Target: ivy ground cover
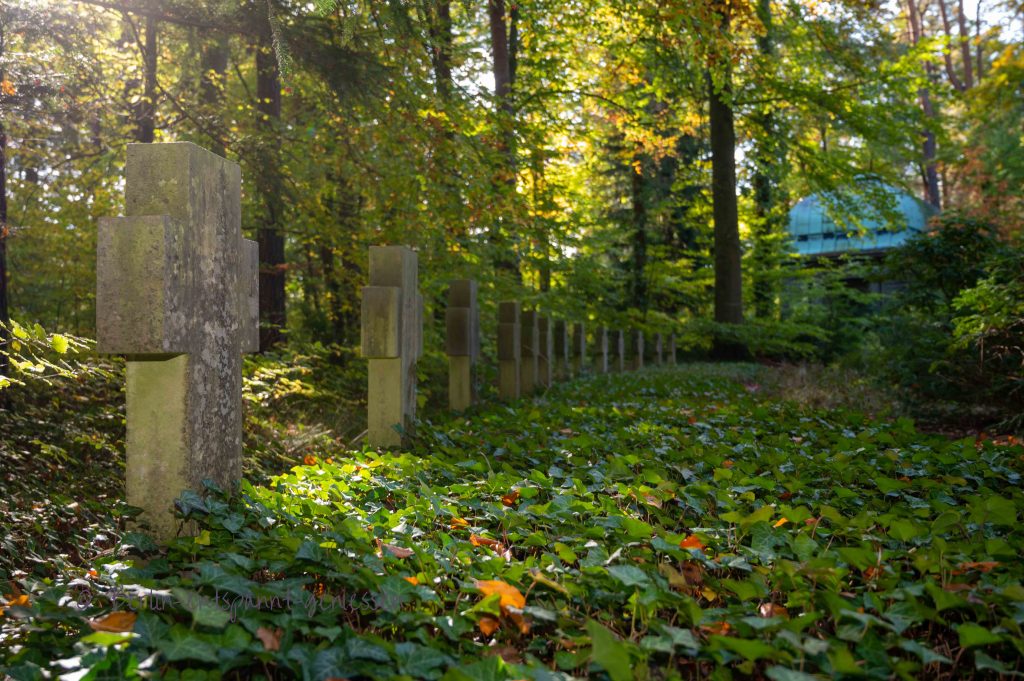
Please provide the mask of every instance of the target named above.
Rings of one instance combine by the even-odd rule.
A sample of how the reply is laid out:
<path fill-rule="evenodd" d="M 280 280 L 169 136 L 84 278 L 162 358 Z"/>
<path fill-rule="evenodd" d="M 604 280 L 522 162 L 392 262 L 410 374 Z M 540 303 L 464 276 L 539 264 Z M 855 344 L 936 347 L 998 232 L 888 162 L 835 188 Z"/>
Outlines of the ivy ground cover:
<path fill-rule="evenodd" d="M 15 582 L 3 600 L 0 671 L 16 679 L 64 678 L 277 679 L 409 678 L 442 679 L 652 678 L 994 678 L 1021 674 L 1024 610 L 1020 477 L 1024 447 L 1014 444 L 945 439 L 917 432 L 909 421 L 880 422 L 850 411 L 811 411 L 765 396 L 770 369 L 700 365 L 575 381 L 514 407 L 491 406 L 444 422 L 425 423 L 411 452 L 325 451 L 264 486 L 244 485 L 236 497 L 185 495 L 179 507 L 199 533 L 160 550 L 139 533 L 125 533 L 117 549 L 64 579 Z"/>

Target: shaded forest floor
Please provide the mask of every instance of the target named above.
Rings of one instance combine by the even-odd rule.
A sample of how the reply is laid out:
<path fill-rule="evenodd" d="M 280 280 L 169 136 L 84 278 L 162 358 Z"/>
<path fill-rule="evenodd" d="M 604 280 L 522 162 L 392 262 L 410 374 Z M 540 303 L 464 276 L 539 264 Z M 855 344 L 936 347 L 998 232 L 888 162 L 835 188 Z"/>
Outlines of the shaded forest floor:
<path fill-rule="evenodd" d="M 63 670 L 92 669 L 93 678 L 130 678 L 141 667 L 173 679 L 186 668 L 190 678 L 560 678 L 605 673 L 612 679 L 702 677 L 717 668 L 767 678 L 997 675 L 1019 669 L 1024 649 L 1024 567 L 1017 561 L 1024 537 L 1016 523 L 1024 506 L 1020 485 L 1024 448 L 1010 443 L 939 437 L 920 432 L 906 419 L 887 420 L 884 397 L 840 377 L 846 391 L 830 390 L 826 380 L 750 365 L 692 365 L 574 381 L 514 407 L 490 405 L 461 418 L 428 412 L 412 452 L 388 454 L 356 451 L 324 424 L 299 425 L 250 381 L 249 446 L 260 450 L 240 497 L 186 498 L 183 508 L 202 530 L 162 551 L 122 526 L 122 415 L 101 395 L 110 387 L 86 382 L 20 406 L 19 423 L 5 422 L 4 566 L 14 575 L 0 645 L 14 651 L 13 678 L 36 678 L 59 657 Z M 312 399 L 299 380 L 265 366 L 253 379 L 283 399 Z M 55 424 L 43 415 L 62 410 L 76 416 Z M 148 593 L 160 602 L 144 609 L 137 596 Z"/>

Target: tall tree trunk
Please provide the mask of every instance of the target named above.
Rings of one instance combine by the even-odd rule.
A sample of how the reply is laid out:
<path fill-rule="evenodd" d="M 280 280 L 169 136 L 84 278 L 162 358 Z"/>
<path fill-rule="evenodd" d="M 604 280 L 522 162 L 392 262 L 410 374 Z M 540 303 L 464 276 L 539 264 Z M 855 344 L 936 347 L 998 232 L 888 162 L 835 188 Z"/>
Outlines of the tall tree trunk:
<path fill-rule="evenodd" d="M 775 310 L 774 302 L 775 294 L 770 273 L 776 265 L 778 254 L 776 235 L 781 231 L 780 202 L 778 183 L 780 168 L 784 158 L 783 138 L 778 134 L 774 109 L 766 108 L 754 114 L 753 123 L 761 130 L 754 154 L 755 167 L 752 179 L 753 194 L 756 217 L 753 227 L 754 245 L 752 273 L 754 308 L 756 316 L 763 319 L 773 317 Z M 764 32 L 757 41 L 759 51 L 766 63 L 772 64 L 776 58 L 775 40 L 771 11 L 771 0 L 758 0 L 757 13 L 764 27 Z"/>
<path fill-rule="evenodd" d="M 927 129 L 922 132 L 923 140 L 923 161 L 922 176 L 925 192 L 925 200 L 936 208 L 941 208 L 941 199 L 936 162 L 936 139 L 933 131 Z M 913 45 L 917 45 L 923 39 L 923 29 L 921 20 L 915 0 L 907 0 L 907 11 Z M 919 100 L 926 120 L 930 122 L 934 120 L 936 116 L 928 87 L 921 87 L 918 92 Z M 929 81 L 933 80 L 934 68 L 931 63 L 925 63 L 925 70 Z"/>
<path fill-rule="evenodd" d="M 965 13 L 963 0 L 958 0 L 957 19 L 960 35 L 959 40 L 961 53 L 961 57 L 964 67 L 964 85 L 966 89 L 971 89 L 974 85 L 974 80 L 972 58 L 970 47 L 970 34 Z"/>
<path fill-rule="evenodd" d="M 631 290 L 632 306 L 639 310 L 646 312 L 648 305 L 648 294 L 646 273 L 647 257 L 647 217 L 645 199 L 645 184 L 643 172 L 643 158 L 638 150 L 633 156 L 630 167 L 631 181 L 632 225 L 633 229 L 632 246 L 632 275 Z"/>
<path fill-rule="evenodd" d="M 509 36 L 504 0 L 489 0 L 488 6 L 492 59 L 492 69 L 495 85 L 495 96 L 498 110 L 499 150 L 504 158 L 504 163 L 499 173 L 510 197 L 514 194 L 517 170 L 515 144 L 514 109 L 511 96 L 513 86 L 516 38 L 515 13 L 511 16 L 513 20 L 512 41 Z M 521 274 L 515 254 L 504 231 L 509 221 L 500 215 L 495 218 L 490 241 L 495 250 L 494 262 L 496 269 L 511 274 L 516 281 L 521 281 Z"/>
<path fill-rule="evenodd" d="M 446 101 L 450 99 L 453 89 L 452 62 L 453 38 L 453 25 L 451 15 L 451 0 L 433 0 L 432 11 L 429 4 L 425 9 L 430 40 L 429 51 L 435 79 L 435 85 L 438 94 L 442 100 Z"/>
<path fill-rule="evenodd" d="M 976 55 L 976 82 L 981 82 L 984 76 L 983 67 L 983 49 L 981 37 L 982 19 L 982 9 L 983 1 L 979 0 L 976 8 L 975 29 Z"/>
<path fill-rule="evenodd" d="M 284 206 L 279 167 L 280 145 L 281 89 L 277 59 L 273 46 L 270 26 L 268 21 L 256 50 L 257 92 L 257 110 L 263 131 L 260 143 L 259 166 L 256 177 L 256 185 L 261 207 L 257 236 L 260 264 L 259 283 L 260 351 L 264 352 L 283 341 L 286 329 L 285 262 L 285 239 L 282 230 Z"/>
<path fill-rule="evenodd" d="M 143 97 L 138 106 L 137 131 L 137 141 L 143 143 L 150 143 L 154 142 L 157 86 L 157 53 L 158 49 L 157 20 L 151 16 L 146 16 L 144 27 L 143 61 L 144 69 L 144 86 Z"/>
<path fill-rule="evenodd" d="M 551 254 L 551 238 L 548 220 L 545 216 L 549 209 L 545 175 L 546 169 L 546 162 L 544 150 L 536 147 L 531 152 L 532 159 L 531 168 L 532 201 L 534 218 L 535 232 L 537 236 L 537 249 L 540 255 L 538 268 L 539 290 L 543 292 L 550 291 L 552 279 Z"/>
<path fill-rule="evenodd" d="M 710 143 L 712 154 L 712 187 L 714 234 L 715 292 L 714 313 L 718 323 L 739 324 L 743 322 L 741 253 L 738 224 L 738 211 L 736 190 L 734 114 L 731 101 L 732 87 L 731 69 L 726 58 L 721 88 L 716 90 L 710 70 L 707 75 L 709 98 Z M 722 358 L 737 356 L 742 351 L 729 343 L 716 338 L 715 355 Z M 721 29 L 727 33 L 730 26 L 729 7 L 723 3 Z"/>
<path fill-rule="evenodd" d="M 218 123 L 208 125 L 210 150 L 221 156 L 226 156 L 225 142 L 221 128 L 219 115 L 224 99 L 224 80 L 227 70 L 230 53 L 230 44 L 227 34 L 221 34 L 206 43 L 201 53 L 200 66 L 202 72 L 200 82 L 200 98 L 206 108 L 206 116 L 211 120 L 216 119 Z"/>
<path fill-rule="evenodd" d="M 954 66 L 952 56 L 952 46 L 955 39 L 952 34 L 951 23 L 948 14 L 948 9 L 946 5 L 946 0 L 938 0 L 943 28 L 949 47 L 943 51 L 945 68 L 947 73 L 947 77 L 955 90 L 962 92 L 965 88 L 964 84 L 959 77 Z"/>

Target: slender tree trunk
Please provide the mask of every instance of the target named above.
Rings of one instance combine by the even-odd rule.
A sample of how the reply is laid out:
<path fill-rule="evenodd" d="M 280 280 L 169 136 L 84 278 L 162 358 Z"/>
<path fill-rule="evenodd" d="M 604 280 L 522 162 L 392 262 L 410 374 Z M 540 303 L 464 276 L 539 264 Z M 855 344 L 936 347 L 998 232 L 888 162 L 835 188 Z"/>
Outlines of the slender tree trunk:
<path fill-rule="evenodd" d="M 781 227 L 778 180 L 784 158 L 784 142 L 778 133 L 774 109 L 766 108 L 753 115 L 753 123 L 761 130 L 754 154 L 755 168 L 752 179 L 753 194 L 756 217 L 753 227 L 754 243 L 752 278 L 754 309 L 757 317 L 764 319 L 773 317 L 775 310 L 775 293 L 770 274 L 777 262 L 778 250 L 775 238 Z M 767 64 L 773 63 L 776 57 L 775 38 L 773 29 L 770 0 L 759 0 L 757 7 L 758 16 L 764 27 L 764 34 L 757 39 L 759 52 Z"/>
<path fill-rule="evenodd" d="M 277 61 L 272 42 L 270 27 L 268 22 L 256 51 L 257 91 L 257 110 L 263 132 L 260 147 L 260 166 L 257 171 L 256 184 L 262 210 L 257 232 L 260 264 L 259 283 L 260 351 L 264 352 L 283 341 L 286 329 L 285 262 L 285 240 L 282 228 L 284 205 L 279 165 L 280 145 L 281 87 Z"/>
<path fill-rule="evenodd" d="M 145 20 L 143 54 L 144 73 L 143 96 L 138 108 L 137 141 L 144 143 L 153 143 L 155 134 L 155 120 L 157 88 L 157 55 L 158 49 L 157 20 L 151 16 L 147 16 Z"/>
<path fill-rule="evenodd" d="M 936 139 L 933 131 L 927 129 L 922 132 L 923 140 L 923 162 L 922 177 L 924 185 L 926 201 L 937 208 L 941 208 L 941 199 L 936 162 Z M 917 45 L 923 38 L 923 29 L 915 0 L 907 0 L 907 9 L 913 45 Z M 923 87 L 918 90 L 919 99 L 925 118 L 929 121 L 935 120 L 935 112 L 928 87 Z M 929 81 L 933 80 L 934 69 L 930 63 L 925 63 L 925 70 Z"/>
<path fill-rule="evenodd" d="M 209 140 L 211 151 L 221 156 L 226 156 L 225 141 L 222 134 L 219 115 L 224 99 L 224 80 L 227 70 L 230 53 L 230 44 L 227 34 L 221 34 L 210 41 L 204 46 L 201 56 L 201 67 L 200 92 L 201 100 L 206 108 L 206 115 L 212 122 L 215 118 L 217 123 L 207 126 L 210 131 L 215 131 L 217 135 L 211 134 Z"/>
<path fill-rule="evenodd" d="M 532 151 L 531 177 L 532 196 L 535 230 L 537 237 L 537 249 L 540 255 L 538 276 L 539 291 L 544 292 L 550 291 L 552 278 L 551 257 L 551 242 L 548 219 L 544 216 L 547 212 L 548 206 L 546 190 L 545 169 L 545 155 L 543 150 L 535 147 Z"/>
<path fill-rule="evenodd" d="M 428 10 L 428 30 L 430 38 L 430 56 L 435 78 L 435 84 L 438 94 L 443 101 L 449 100 L 453 90 L 453 81 L 451 64 L 453 44 L 453 25 L 451 15 L 451 0 L 435 0 L 432 13 Z"/>
<path fill-rule="evenodd" d="M 716 92 L 709 75 L 710 116 L 712 161 L 712 185 L 715 259 L 715 318 L 717 322 L 738 324 L 743 322 L 742 299 L 741 254 L 738 225 L 738 212 L 736 192 L 734 115 L 731 105 L 722 98 L 729 96 L 728 82 L 721 92 Z"/>
<path fill-rule="evenodd" d="M 983 50 L 981 37 L 982 17 L 982 9 L 983 1 L 979 0 L 976 9 L 975 30 L 976 52 L 976 78 L 979 83 L 982 81 L 984 75 L 983 70 Z"/>
<path fill-rule="evenodd" d="M 962 92 L 965 88 L 964 84 L 959 77 L 954 66 L 952 56 L 952 45 L 954 41 L 951 25 L 946 4 L 946 0 L 938 0 L 943 28 L 944 33 L 949 44 L 949 49 L 944 50 L 944 62 L 948 79 L 955 90 Z"/>
<path fill-rule="evenodd" d="M 495 96 L 498 108 L 499 150 L 504 158 L 504 163 L 499 173 L 500 181 L 506 185 L 509 197 L 514 194 L 517 170 L 515 151 L 514 107 L 511 98 L 515 58 L 514 52 L 515 40 L 510 41 L 504 0 L 489 0 L 488 6 L 492 59 L 492 69 L 495 85 Z M 521 274 L 517 260 L 504 229 L 509 221 L 500 215 L 495 218 L 490 241 L 495 250 L 494 262 L 496 269 L 511 274 L 516 281 L 521 281 Z M 518 34 L 513 20 L 513 39 Z"/>
<path fill-rule="evenodd" d="M 726 58 L 721 89 L 715 89 L 711 72 L 707 74 L 709 99 L 710 143 L 712 154 L 712 187 L 714 235 L 715 293 L 714 313 L 716 322 L 731 324 L 743 323 L 741 252 L 738 224 L 738 211 L 736 190 L 734 114 L 731 101 L 732 87 L 731 69 Z M 716 339 L 714 353 L 718 358 L 732 358 L 742 354 L 742 350 L 720 339 Z M 728 33 L 730 26 L 729 7 L 723 3 L 722 10 L 721 31 Z"/>
<path fill-rule="evenodd" d="M 970 47 L 970 34 L 964 9 L 964 4 L 963 0 L 958 0 L 957 15 L 957 19 L 959 30 L 959 40 L 961 55 L 964 67 L 964 84 L 966 89 L 971 89 L 974 85 L 974 80 L 972 58 Z"/>
<path fill-rule="evenodd" d="M 646 273 L 647 255 L 647 217 L 645 201 L 645 184 L 643 172 L 643 160 L 639 152 L 635 152 L 630 166 L 631 184 L 632 218 L 633 225 L 632 252 L 633 257 L 631 290 L 632 305 L 637 309 L 646 312 L 648 305 L 648 294 Z"/>

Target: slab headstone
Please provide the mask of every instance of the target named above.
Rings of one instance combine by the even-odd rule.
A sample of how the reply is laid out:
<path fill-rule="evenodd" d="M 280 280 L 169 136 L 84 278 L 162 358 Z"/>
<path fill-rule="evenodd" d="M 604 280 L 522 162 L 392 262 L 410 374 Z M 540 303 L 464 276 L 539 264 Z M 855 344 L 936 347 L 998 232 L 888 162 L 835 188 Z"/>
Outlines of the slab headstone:
<path fill-rule="evenodd" d="M 498 392 L 499 398 L 505 401 L 511 401 L 519 398 L 521 394 L 520 375 L 521 353 L 521 336 L 520 307 L 518 302 L 507 301 L 499 303 L 498 310 L 497 345 L 498 369 Z"/>
<path fill-rule="evenodd" d="M 597 329 L 595 333 L 595 371 L 600 374 L 608 373 L 610 368 L 609 359 L 609 332 L 607 328 L 602 326 Z"/>
<path fill-rule="evenodd" d="M 537 319 L 538 339 L 538 373 L 537 378 L 538 386 L 545 389 L 550 388 L 553 377 L 553 339 L 551 318 L 545 315 L 538 315 Z"/>
<path fill-rule="evenodd" d="M 571 351 L 574 371 L 575 375 L 580 376 L 586 371 L 587 362 L 586 345 L 586 332 L 584 323 L 580 322 L 574 325 L 572 339 L 572 347 Z"/>
<path fill-rule="evenodd" d="M 612 360 L 611 370 L 620 373 L 625 371 L 626 361 L 625 354 L 626 350 L 625 335 L 621 330 L 616 330 L 611 332 L 611 336 L 610 340 L 611 344 Z"/>
<path fill-rule="evenodd" d="M 100 218 L 97 239 L 97 352 L 127 355 L 126 418 L 126 496 L 128 504 L 144 509 L 139 519 L 163 542 L 182 531 L 173 514 L 174 501 L 184 490 L 202 491 L 205 479 L 230 492 L 242 474 L 242 394 L 241 353 L 258 351 L 258 245 L 241 237 L 241 176 L 239 166 L 189 142 L 166 144 L 128 144 L 124 217 Z"/>
<path fill-rule="evenodd" d="M 656 333 L 654 337 L 653 359 L 655 364 L 659 366 L 663 364 L 663 337 L 661 333 Z"/>
<path fill-rule="evenodd" d="M 553 341 L 554 375 L 556 380 L 563 381 L 568 379 L 570 375 L 570 366 L 569 357 L 570 349 L 569 328 L 567 324 L 564 320 L 555 320 L 553 328 Z"/>
<path fill-rule="evenodd" d="M 520 375 L 520 389 L 522 395 L 530 395 L 538 389 L 540 342 L 538 316 L 537 311 L 522 311 L 520 317 L 521 328 L 520 332 L 521 352 Z"/>
<path fill-rule="evenodd" d="M 669 365 L 675 366 L 677 362 L 676 353 L 676 339 L 675 334 L 671 334 L 669 338 L 667 355 Z"/>
<path fill-rule="evenodd" d="M 479 310 L 477 300 L 478 286 L 475 280 L 454 280 L 449 284 L 448 306 L 446 310 L 446 350 L 449 360 L 449 403 L 452 410 L 463 411 L 477 402 L 476 366 L 480 350 L 480 333 Z"/>
<path fill-rule="evenodd" d="M 631 368 L 634 370 L 641 370 L 644 366 L 645 339 L 642 331 L 637 330 L 632 333 L 632 351 L 633 355 Z"/>
<path fill-rule="evenodd" d="M 368 361 L 368 404 L 367 443 L 375 447 L 400 447 L 413 433 L 416 405 L 416 364 L 422 352 L 422 297 L 418 291 L 418 262 L 416 253 L 407 246 L 372 246 L 369 253 L 369 284 L 362 289 L 362 354 Z"/>

